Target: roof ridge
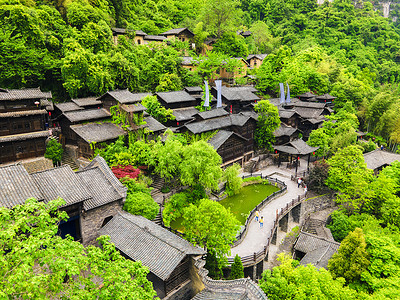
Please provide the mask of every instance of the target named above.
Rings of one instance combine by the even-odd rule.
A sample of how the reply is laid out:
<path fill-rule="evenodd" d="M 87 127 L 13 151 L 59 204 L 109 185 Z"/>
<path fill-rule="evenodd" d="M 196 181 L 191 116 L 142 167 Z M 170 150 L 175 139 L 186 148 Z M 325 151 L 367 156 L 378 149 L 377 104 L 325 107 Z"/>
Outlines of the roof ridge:
<path fill-rule="evenodd" d="M 46 172 L 57 169 L 65 168 L 69 168 L 73 171 L 71 167 L 67 164 L 63 164 L 65 165 L 58 166 L 48 169 L 35 172 L 34 172 L 29 175 L 32 175 L 40 173 Z"/>
<path fill-rule="evenodd" d="M 335 241 L 329 240 L 323 237 L 321 237 L 317 235 L 313 234 L 303 231 L 299 232 L 302 233 L 312 237 L 317 238 L 321 240 L 325 241 L 331 244 L 334 244 L 339 245 L 341 244 Z"/>

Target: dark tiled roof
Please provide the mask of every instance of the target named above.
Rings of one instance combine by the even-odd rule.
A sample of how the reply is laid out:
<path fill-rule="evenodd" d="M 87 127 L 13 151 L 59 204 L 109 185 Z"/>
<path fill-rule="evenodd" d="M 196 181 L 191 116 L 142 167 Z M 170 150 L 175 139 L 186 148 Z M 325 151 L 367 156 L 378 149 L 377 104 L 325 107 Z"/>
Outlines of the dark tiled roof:
<path fill-rule="evenodd" d="M 100 156 L 98 155 L 82 170 L 88 170 L 93 168 L 98 167 L 107 179 L 108 181 L 113 187 L 120 195 L 123 198 L 125 198 L 127 193 L 127 189 L 115 176 L 104 159 Z"/>
<path fill-rule="evenodd" d="M 122 109 L 127 112 L 141 112 L 146 110 L 146 106 L 145 108 L 141 103 L 138 103 L 134 104 L 125 104 L 121 106 Z"/>
<path fill-rule="evenodd" d="M 99 124 L 95 123 L 89 123 L 82 125 L 72 125 L 70 128 L 79 136 L 84 140 L 89 143 L 94 142 L 103 142 L 115 139 L 122 135 L 126 135 L 125 131 L 116 125 L 112 123 L 103 123 Z"/>
<path fill-rule="evenodd" d="M 86 97 L 88 98 L 83 98 L 71 99 L 72 102 L 81 107 L 89 106 L 93 106 L 97 105 L 101 106 L 102 104 L 102 102 L 95 97 Z"/>
<path fill-rule="evenodd" d="M 318 96 L 315 98 L 319 100 L 323 100 L 330 101 L 335 99 L 337 98 L 333 96 L 328 94 L 324 94 L 322 95 Z"/>
<path fill-rule="evenodd" d="M 146 123 L 146 127 L 151 131 L 155 132 L 162 131 L 166 129 L 166 126 L 165 126 L 152 117 L 150 115 L 148 118 L 147 116 L 144 120 Z"/>
<path fill-rule="evenodd" d="M 73 111 L 68 112 L 64 113 L 64 115 L 69 121 L 73 123 L 85 121 L 99 120 L 107 118 L 111 116 L 111 114 L 105 109 L 99 109 L 93 108 L 95 109 L 89 109 Z"/>
<path fill-rule="evenodd" d="M 261 99 L 251 91 L 251 87 L 227 87 L 223 86 L 222 89 L 222 96 L 228 101 L 257 101 Z"/>
<path fill-rule="evenodd" d="M 115 28 L 111 28 L 112 32 L 119 34 L 124 34 L 128 31 L 124 28 L 119 28 L 113 27 Z"/>
<path fill-rule="evenodd" d="M 200 112 L 199 111 L 198 116 L 204 120 L 210 119 L 218 117 L 226 116 L 230 114 L 225 110 L 222 108 L 217 108 L 208 111 Z"/>
<path fill-rule="evenodd" d="M 11 208 L 17 205 L 25 203 L 25 200 L 29 198 L 34 198 L 38 200 L 42 200 L 45 199 L 35 184 L 34 180 L 30 176 L 26 170 L 22 165 L 9 165 L 11 166 L 0 167 L 0 204 L 2 207 Z"/>
<path fill-rule="evenodd" d="M 59 103 L 55 104 L 55 107 L 59 109 L 63 113 L 72 111 L 83 110 L 84 108 L 77 105 L 76 103 L 72 102 L 67 102 L 63 103 Z"/>
<path fill-rule="evenodd" d="M 240 114 L 235 115 L 231 115 L 219 118 L 217 118 L 191 123 L 185 124 L 185 127 L 191 132 L 195 134 L 206 132 L 219 129 L 227 128 L 231 126 L 242 126 L 251 118 Z"/>
<path fill-rule="evenodd" d="M 250 59 L 254 58 L 258 59 L 262 61 L 269 55 L 267 54 L 249 54 L 246 59 L 246 60 L 250 60 Z"/>
<path fill-rule="evenodd" d="M 318 147 L 312 147 L 307 144 L 301 139 L 297 139 L 280 146 L 274 146 L 274 149 L 285 153 L 299 155 L 305 155 L 313 152 L 320 148 Z"/>
<path fill-rule="evenodd" d="M 221 130 L 220 130 L 209 140 L 208 141 L 209 144 L 213 146 L 215 150 L 218 150 L 233 134 L 244 141 L 248 141 L 245 138 L 231 131 Z"/>
<path fill-rule="evenodd" d="M 366 165 L 367 163 L 367 168 L 374 170 L 379 168 L 383 166 L 389 165 L 395 161 L 400 161 L 400 155 L 378 149 L 375 150 L 364 154 L 364 158 Z"/>
<path fill-rule="evenodd" d="M 259 115 L 254 111 L 242 111 L 239 113 L 245 116 L 247 116 L 255 120 L 256 121 L 258 121 L 258 117 Z"/>
<path fill-rule="evenodd" d="M 99 207 L 123 198 L 118 192 L 110 183 L 99 167 L 93 167 L 95 168 L 87 169 L 83 170 L 76 173 L 87 188 L 91 196 L 91 199 L 86 200 L 83 206 L 84 210 L 88 210 Z"/>
<path fill-rule="evenodd" d="M 0 136 L 0 143 L 2 143 L 14 141 L 20 141 L 24 140 L 40 138 L 44 138 L 49 136 L 49 131 L 47 130 L 43 131 L 32 132 L 19 134 L 14 135 Z"/>
<path fill-rule="evenodd" d="M 54 109 L 54 105 L 52 101 L 45 99 L 41 99 L 40 102 L 40 106 L 42 107 L 46 107 L 44 108 L 48 111 L 53 111 Z"/>
<path fill-rule="evenodd" d="M 306 92 L 306 93 L 299 95 L 298 98 L 307 98 L 305 99 L 309 98 L 313 98 L 317 96 L 316 95 L 310 92 Z"/>
<path fill-rule="evenodd" d="M 292 110 L 287 110 L 281 109 L 280 111 L 279 109 L 279 114 L 280 118 L 287 119 L 291 118 L 292 116 L 296 114 L 296 111 Z"/>
<path fill-rule="evenodd" d="M 166 37 L 165 36 L 157 35 L 146 35 L 145 37 L 144 35 L 144 40 L 155 41 L 162 41 L 166 39 Z"/>
<path fill-rule="evenodd" d="M 191 32 L 188 28 L 184 27 L 186 28 L 178 28 L 169 30 L 165 32 L 161 33 L 161 35 L 177 35 L 185 31 L 187 31 L 190 35 L 194 36 L 193 32 Z"/>
<path fill-rule="evenodd" d="M 294 109 L 302 118 L 307 119 L 315 119 L 322 115 L 324 109 L 316 108 L 297 107 L 296 107 Z"/>
<path fill-rule="evenodd" d="M 33 115 L 42 115 L 47 114 L 47 111 L 43 109 L 44 110 L 34 110 L 20 111 L 16 111 L 10 112 L 0 113 L 0 118 L 17 117 Z"/>
<path fill-rule="evenodd" d="M 98 98 L 99 100 L 103 99 L 106 95 L 108 95 L 115 99 L 117 101 L 122 104 L 130 104 L 134 103 L 139 102 L 144 98 L 149 95 L 152 95 L 149 93 L 132 93 L 127 89 L 123 90 L 119 90 L 109 91 L 103 95 Z"/>
<path fill-rule="evenodd" d="M 136 37 L 137 36 L 146 36 L 147 34 L 141 30 L 135 30 Z"/>
<path fill-rule="evenodd" d="M 325 117 L 321 116 L 317 117 L 319 118 L 311 118 L 304 120 L 309 122 L 310 122 L 310 123 L 315 125 L 316 124 L 320 124 L 327 120 Z"/>
<path fill-rule="evenodd" d="M 82 202 L 91 198 L 89 191 L 80 179 L 74 172 L 68 164 L 60 167 L 31 174 L 31 175 L 39 189 L 44 196 L 46 202 L 56 199 L 60 197 L 66 201 L 65 207 L 77 203 Z"/>
<path fill-rule="evenodd" d="M 202 249 L 195 247 L 185 240 L 141 216 L 132 215 L 126 212 L 122 212 L 118 214 L 100 230 L 100 235 L 108 235 L 117 248 L 130 258 L 136 261 L 141 261 L 143 265 L 148 266 L 151 272 L 164 281 L 168 278 L 182 260 L 188 255 L 200 255 L 206 253 Z"/>
<path fill-rule="evenodd" d="M 190 94 L 197 93 L 195 94 L 200 93 L 204 92 L 203 91 L 202 88 L 198 86 L 193 86 L 195 87 L 186 87 L 184 88 L 186 92 L 188 92 Z"/>
<path fill-rule="evenodd" d="M 322 109 L 326 107 L 326 103 L 311 102 L 301 101 L 297 101 L 292 103 L 294 107 L 298 108 L 299 107 L 319 109 Z"/>
<path fill-rule="evenodd" d="M 27 88 L 25 89 L 18 89 L 12 90 L 0 91 L 0 101 L 5 100 L 14 100 L 33 99 L 43 99 L 52 98 L 51 92 L 43 92 L 38 88 Z"/>
<path fill-rule="evenodd" d="M 173 109 L 173 114 L 175 117 L 176 121 L 185 121 L 193 119 L 194 115 L 195 115 L 200 112 L 195 108 L 193 107 L 187 107 L 189 108 L 185 108 Z"/>
<path fill-rule="evenodd" d="M 286 124 L 281 124 L 279 128 L 276 129 L 273 133 L 275 137 L 288 136 L 290 136 L 294 134 L 297 130 L 297 129 L 290 126 L 284 125 Z"/>
<path fill-rule="evenodd" d="M 162 92 L 156 93 L 157 96 L 165 102 L 168 103 L 175 103 L 182 102 L 195 101 L 196 99 L 188 93 L 185 91 L 173 91 L 169 92 Z"/>

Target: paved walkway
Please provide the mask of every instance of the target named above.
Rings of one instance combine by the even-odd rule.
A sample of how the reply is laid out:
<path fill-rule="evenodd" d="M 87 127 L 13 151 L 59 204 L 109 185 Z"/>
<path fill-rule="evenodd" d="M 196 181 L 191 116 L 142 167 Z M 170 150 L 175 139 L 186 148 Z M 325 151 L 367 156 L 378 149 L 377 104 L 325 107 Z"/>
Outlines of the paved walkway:
<path fill-rule="evenodd" d="M 284 207 L 299 195 L 304 193 L 304 188 L 298 188 L 296 183 L 290 180 L 291 175 L 294 175 L 294 170 L 290 170 L 284 167 L 279 168 L 276 166 L 271 166 L 256 173 L 259 173 L 276 178 L 286 183 L 287 187 L 287 192 L 265 205 L 263 209 L 260 212 L 260 217 L 264 215 L 264 224 L 263 228 L 260 228 L 259 223 L 253 219 L 248 227 L 246 236 L 245 237 L 240 244 L 235 247 L 231 248 L 231 257 L 235 257 L 236 254 L 242 257 L 254 254 L 254 253 L 263 250 L 267 243 L 267 240 L 273 227 L 273 224 L 276 217 L 276 211 Z M 245 176 L 248 173 L 244 173 Z"/>

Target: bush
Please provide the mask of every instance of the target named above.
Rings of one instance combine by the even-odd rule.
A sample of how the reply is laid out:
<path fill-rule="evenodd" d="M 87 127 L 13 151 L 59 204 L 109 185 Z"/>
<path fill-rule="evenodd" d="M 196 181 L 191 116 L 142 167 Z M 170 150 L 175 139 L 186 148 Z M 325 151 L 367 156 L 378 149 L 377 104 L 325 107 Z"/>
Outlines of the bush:
<path fill-rule="evenodd" d="M 328 177 L 329 167 L 325 160 L 321 160 L 323 161 L 318 161 L 313 163 L 313 165 L 310 170 L 310 172 L 308 178 L 308 186 L 310 190 L 312 190 L 316 191 L 320 193 L 329 190 L 329 189 L 325 183 Z"/>
<path fill-rule="evenodd" d="M 244 270 L 243 265 L 240 258 L 237 253 L 234 259 L 234 262 L 231 267 L 231 270 L 230 279 L 235 279 L 244 278 Z"/>
<path fill-rule="evenodd" d="M 170 192 L 170 188 L 168 186 L 164 186 L 161 188 L 161 192 L 163 193 L 167 193 Z"/>
<path fill-rule="evenodd" d="M 140 182 L 136 179 L 132 179 L 128 177 L 124 177 L 119 180 L 123 183 L 124 187 L 125 185 L 128 189 L 128 193 L 140 192 L 145 193 L 149 195 L 151 195 L 151 189 L 146 186 L 148 185 L 144 182 Z"/>
<path fill-rule="evenodd" d="M 133 165 L 124 166 L 118 165 L 120 166 L 115 166 L 111 168 L 115 176 L 119 179 L 126 177 L 131 178 L 129 179 L 134 179 L 138 177 L 140 173 L 140 169 L 137 169 L 132 166 Z"/>
<path fill-rule="evenodd" d="M 240 167 L 238 164 L 232 164 L 234 165 L 230 166 L 224 170 L 224 174 L 223 177 L 225 181 L 226 179 L 226 193 L 230 196 L 239 193 L 240 190 L 242 186 L 243 181 L 241 177 L 239 177 L 239 173 Z"/>
<path fill-rule="evenodd" d="M 163 212 L 163 221 L 165 226 L 169 227 L 171 222 L 176 219 L 180 217 L 181 217 L 184 208 L 189 205 L 187 194 L 187 193 L 183 192 L 172 195 L 165 204 Z"/>
<path fill-rule="evenodd" d="M 134 192 L 132 193 L 128 193 L 123 209 L 128 212 L 135 215 L 141 215 L 149 220 L 153 220 L 159 212 L 159 206 L 152 198 L 148 193 L 140 192 Z"/>
<path fill-rule="evenodd" d="M 62 145 L 55 139 L 57 138 L 50 138 L 47 144 L 46 149 L 44 156 L 44 157 L 52 160 L 54 165 L 58 164 L 62 159 L 63 150 Z"/>

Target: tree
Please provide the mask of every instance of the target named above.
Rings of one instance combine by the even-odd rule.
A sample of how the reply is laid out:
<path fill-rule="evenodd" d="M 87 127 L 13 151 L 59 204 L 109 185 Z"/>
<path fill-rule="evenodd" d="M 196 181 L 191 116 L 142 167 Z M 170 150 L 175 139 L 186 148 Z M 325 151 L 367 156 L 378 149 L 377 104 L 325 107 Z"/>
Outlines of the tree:
<path fill-rule="evenodd" d="M 310 189 L 310 190 L 314 190 L 320 193 L 327 190 L 326 181 L 328 177 L 329 167 L 325 160 L 320 160 L 322 161 L 317 161 L 313 163 L 309 173 L 308 180 L 308 184 L 307 184 Z"/>
<path fill-rule="evenodd" d="M 228 195 L 232 195 L 237 194 L 240 190 L 242 186 L 243 181 L 241 177 L 239 175 L 240 166 L 238 164 L 234 164 L 231 166 L 227 167 L 224 171 L 223 178 L 226 182 L 225 186 L 225 190 Z"/>
<path fill-rule="evenodd" d="M 368 253 L 366 250 L 366 244 L 364 235 L 362 229 L 356 228 L 354 231 L 350 232 L 346 238 L 342 241 L 340 246 L 338 252 L 334 254 L 328 263 L 328 269 L 332 274 L 334 279 L 335 278 L 341 277 L 345 279 L 347 283 L 355 282 L 360 279 L 361 275 L 368 267 L 370 263 L 368 259 Z"/>
<path fill-rule="evenodd" d="M 320 148 L 316 151 L 316 155 L 325 157 L 329 152 L 330 148 L 329 146 L 330 138 L 325 132 L 324 128 L 317 128 L 319 129 L 312 130 L 308 139 L 307 144 L 313 147 L 318 147 Z"/>
<path fill-rule="evenodd" d="M 235 279 L 244 278 L 244 272 L 243 265 L 241 259 L 237 253 L 234 259 L 234 263 L 231 266 L 230 280 L 231 279 Z"/>
<path fill-rule="evenodd" d="M 208 276 L 212 278 L 217 280 L 222 278 L 223 276 L 222 267 L 220 261 L 217 259 L 215 251 L 212 249 L 207 249 L 205 268 L 209 271 Z"/>
<path fill-rule="evenodd" d="M 156 144 L 153 149 L 155 157 L 155 161 L 151 162 L 154 164 L 154 171 L 162 177 L 169 181 L 179 174 L 182 161 L 182 156 L 184 149 L 181 142 L 168 136 L 164 144 L 160 143 Z"/>
<path fill-rule="evenodd" d="M 60 163 L 62 159 L 63 151 L 64 151 L 61 144 L 54 138 L 50 138 L 46 146 L 46 150 L 44 156 L 45 157 L 50 159 L 53 161 L 53 165 L 56 165 Z"/>
<path fill-rule="evenodd" d="M 258 120 L 257 127 L 255 133 L 255 141 L 258 147 L 265 147 L 271 150 L 272 144 L 275 140 L 273 133 L 280 125 L 280 121 L 279 114 L 277 107 L 272 104 L 267 100 L 261 100 L 255 105 L 254 109 L 258 114 Z"/>
<path fill-rule="evenodd" d="M 227 209 L 217 202 L 207 199 L 201 199 L 198 206 L 191 204 L 184 210 L 183 217 L 184 219 L 182 223 L 185 229 L 185 239 L 186 239 L 194 244 L 205 248 L 214 251 L 217 258 L 221 267 L 226 260 L 224 256 L 230 253 L 230 245 L 235 239 L 239 227 L 239 223 L 232 213 Z"/>
<path fill-rule="evenodd" d="M 183 185 L 193 186 L 200 183 L 204 188 L 214 189 L 218 189 L 218 183 L 222 175 L 221 162 L 221 158 L 213 147 L 205 141 L 197 141 L 190 145 L 184 147 L 182 154 L 183 159 L 182 160 L 179 167 L 180 173 L 180 180 Z"/>
<path fill-rule="evenodd" d="M 266 294 L 268 298 L 272 300 L 289 299 L 324 299 L 328 300 L 333 299 L 358 299 L 358 295 L 356 291 L 344 286 L 345 282 L 342 278 L 334 279 L 330 273 L 323 268 L 318 270 L 313 265 L 309 264 L 306 266 L 301 265 L 297 266 L 299 263 L 291 259 L 288 255 L 282 253 L 277 257 L 281 264 L 271 270 L 264 271 L 259 285 Z M 365 297 L 368 295 L 362 295 Z"/>
<path fill-rule="evenodd" d="M 141 215 L 149 220 L 153 220 L 159 212 L 159 206 L 148 193 L 140 192 L 128 192 L 125 203 L 123 209 L 128 212 L 135 215 Z"/>
<path fill-rule="evenodd" d="M 156 96 L 146 96 L 146 97 L 142 99 L 142 105 L 146 107 L 146 111 L 153 117 L 160 122 L 164 123 L 168 121 L 169 120 L 174 120 L 175 118 L 171 109 L 167 109 L 163 107 L 159 101 L 157 100 Z"/>
<path fill-rule="evenodd" d="M 217 40 L 213 47 L 213 51 L 219 52 L 227 55 L 231 57 L 241 57 L 246 58 L 248 55 L 248 48 L 245 42 L 243 37 L 238 35 L 234 32 L 226 32 L 224 33 L 223 33 L 222 37 Z"/>
<path fill-rule="evenodd" d="M 327 162 L 329 166 L 329 174 L 326 182 L 329 187 L 340 192 L 341 193 L 336 201 L 342 202 L 346 202 L 350 201 L 352 205 L 355 209 L 359 209 L 363 205 L 366 196 L 364 192 L 365 192 L 372 177 L 372 170 L 368 169 L 367 168 L 362 152 L 357 146 L 350 146 L 338 150 L 336 154 L 331 158 Z"/>
<path fill-rule="evenodd" d="M 57 235 L 59 222 L 68 218 L 66 212 L 58 211 L 58 207 L 66 203 L 61 198 L 47 203 L 29 198 L 24 205 L 17 205 L 12 209 L 0 208 L 0 277 L 0 298 L 29 299 L 59 299 L 63 298 L 74 299 L 152 299 L 156 294 L 147 278 L 148 268 L 142 266 L 140 262 L 136 262 L 123 258 L 113 244 L 109 242 L 107 237 L 98 238 L 101 247 L 90 246 L 86 247 L 68 237 L 64 239 Z"/>

